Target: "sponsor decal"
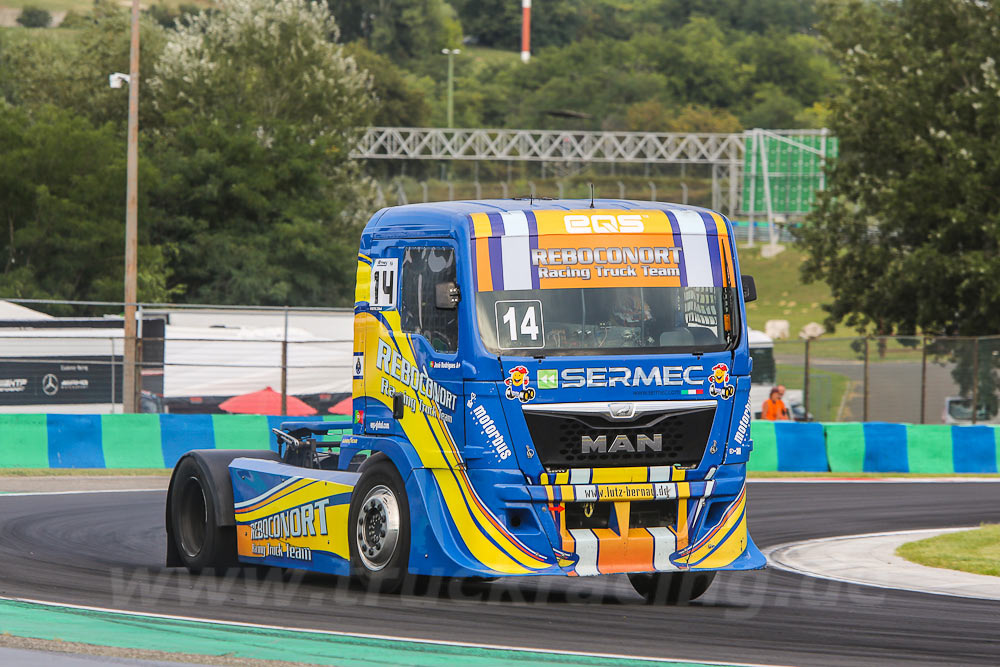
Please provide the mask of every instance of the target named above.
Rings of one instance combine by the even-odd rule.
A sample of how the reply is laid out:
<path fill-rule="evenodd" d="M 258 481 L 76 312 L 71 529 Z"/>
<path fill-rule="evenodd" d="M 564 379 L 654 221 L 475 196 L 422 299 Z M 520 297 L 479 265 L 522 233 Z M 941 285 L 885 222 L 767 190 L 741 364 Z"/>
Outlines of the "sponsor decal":
<path fill-rule="evenodd" d="M 582 500 L 593 501 L 622 500 L 654 500 L 672 499 L 677 497 L 677 490 L 676 485 L 669 483 L 657 483 L 655 484 L 624 484 L 602 485 L 588 485 L 581 488 L 578 498 Z"/>
<path fill-rule="evenodd" d="M 645 230 L 641 214 L 569 214 L 564 216 L 564 222 L 567 233 L 575 234 L 580 233 L 641 233 Z"/>
<path fill-rule="evenodd" d="M 89 388 L 89 379 L 65 379 L 60 381 L 55 374 L 50 373 L 45 375 L 42 379 L 41 385 L 43 393 L 48 396 L 55 396 L 60 390 L 85 390 Z M 63 369 L 86 370 L 86 367 L 73 366 L 69 367 L 63 367 Z"/>
<path fill-rule="evenodd" d="M 328 534 L 325 509 L 329 503 L 329 499 L 324 499 L 282 511 L 268 517 L 251 522 L 251 539 L 255 540 L 270 539 L 287 539 L 291 537 L 304 537 Z"/>
<path fill-rule="evenodd" d="M 426 370 L 413 365 L 385 341 L 381 339 L 378 342 L 375 365 L 376 369 L 390 376 L 415 391 L 417 395 L 449 411 L 454 411 L 458 397 L 430 378 Z M 382 394 L 393 395 L 393 387 L 383 377 Z M 415 411 L 418 403 L 413 397 L 407 396 L 411 410 Z M 427 414 L 433 414 L 432 407 L 421 405 L 421 410 Z"/>
<path fill-rule="evenodd" d="M 5 378 L 0 380 L 0 392 L 22 392 L 26 389 L 28 382 L 27 378 Z"/>
<path fill-rule="evenodd" d="M 330 502 L 328 498 L 304 504 L 249 523 L 251 544 L 250 548 L 252 556 L 265 557 L 276 557 L 307 561 L 312 561 L 312 551 L 309 547 L 295 546 L 287 542 L 291 538 L 323 536 L 328 534 L 326 515 L 326 508 Z"/>
<path fill-rule="evenodd" d="M 695 379 L 693 375 L 704 370 L 703 366 L 698 365 L 689 367 L 673 366 L 659 366 L 648 369 L 640 367 L 614 367 L 568 368 L 562 370 L 560 383 L 563 388 L 602 387 L 676 386 L 685 384 L 698 385 L 703 384 L 705 380 Z"/>
<path fill-rule="evenodd" d="M 549 369 L 551 370 L 537 370 L 537 383 L 538 389 L 557 389 L 559 385 L 558 380 L 558 371 Z"/>
<path fill-rule="evenodd" d="M 341 445 L 347 446 L 351 446 L 355 445 L 359 443 L 358 437 L 354 436 L 344 436 L 341 441 Z"/>
<path fill-rule="evenodd" d="M 376 420 L 368 422 L 367 430 L 374 431 L 389 431 L 391 427 L 390 423 L 386 421 L 382 420 Z"/>
<path fill-rule="evenodd" d="M 729 399 L 735 394 L 735 387 L 729 383 L 730 378 L 728 366 L 724 363 L 719 363 L 712 368 L 712 372 L 709 376 L 709 394 L 714 397 L 721 397 L 724 401 Z"/>
<path fill-rule="evenodd" d="M 510 457 L 512 453 L 502 433 L 497 426 L 494 420 L 488 413 L 485 407 L 481 405 L 476 405 L 471 414 L 480 427 L 480 432 L 488 438 L 493 449 L 498 459 L 502 461 Z M 471 403 L 474 401 L 474 393 L 468 402 Z"/>
<path fill-rule="evenodd" d="M 733 439 L 738 445 L 742 445 L 748 434 L 750 429 L 751 413 L 751 409 L 749 403 L 746 406 L 744 413 L 739 423 L 737 430 Z"/>
<path fill-rule="evenodd" d="M 51 373 L 45 375 L 42 380 L 41 386 L 44 394 L 48 396 L 53 396 L 59 392 L 59 382 L 57 376 Z"/>
<path fill-rule="evenodd" d="M 509 371 L 509 376 L 504 381 L 506 388 L 505 396 L 511 400 L 518 400 L 522 403 L 530 402 L 535 396 L 535 390 L 529 386 L 530 376 L 527 368 L 523 366 L 516 366 Z"/>
<path fill-rule="evenodd" d="M 358 380 L 363 380 L 364 374 L 363 375 L 364 365 L 364 356 L 363 352 L 355 352 L 353 356 L 353 379 Z"/>
<path fill-rule="evenodd" d="M 539 248 L 531 250 L 531 264 L 537 266 L 538 278 L 578 278 L 589 281 L 593 277 L 636 277 L 640 275 L 647 277 L 667 277 L 680 276 L 679 264 L 681 249 L 676 247 L 630 246 L 602 247 L 591 248 Z"/>

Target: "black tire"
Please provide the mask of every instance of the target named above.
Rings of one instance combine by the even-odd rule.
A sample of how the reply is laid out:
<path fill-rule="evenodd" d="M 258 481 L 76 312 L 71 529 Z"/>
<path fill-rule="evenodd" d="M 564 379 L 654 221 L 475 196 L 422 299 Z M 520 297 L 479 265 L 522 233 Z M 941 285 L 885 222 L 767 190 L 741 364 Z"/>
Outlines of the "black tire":
<path fill-rule="evenodd" d="M 716 571 L 706 572 L 681 572 L 629 574 L 629 579 L 637 593 L 641 595 L 648 604 L 684 605 L 704 594 L 708 590 L 716 575 Z"/>
<path fill-rule="evenodd" d="M 404 483 L 395 466 L 390 461 L 382 461 L 365 469 L 352 494 L 348 523 L 351 572 L 358 582 L 368 590 L 384 593 L 397 593 L 407 577 L 410 547 L 410 514 Z"/>
<path fill-rule="evenodd" d="M 216 508 L 217 499 L 211 491 L 211 487 L 202 469 L 192 457 L 183 459 L 175 471 L 171 497 L 171 525 L 179 556 L 185 567 L 196 574 L 207 568 L 216 568 L 216 572 L 236 563 L 236 528 L 218 526 Z"/>

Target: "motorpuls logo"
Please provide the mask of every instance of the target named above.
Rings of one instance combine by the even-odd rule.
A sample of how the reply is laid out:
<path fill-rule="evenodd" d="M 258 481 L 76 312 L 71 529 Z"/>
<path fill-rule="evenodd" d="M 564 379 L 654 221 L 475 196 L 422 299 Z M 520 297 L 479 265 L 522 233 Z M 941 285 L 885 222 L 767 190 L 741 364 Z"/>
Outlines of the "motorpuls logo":
<path fill-rule="evenodd" d="M 505 440 L 504 436 L 484 406 L 475 403 L 476 395 L 473 393 L 467 402 L 467 406 L 471 409 L 472 416 L 479 425 L 482 433 L 490 439 L 490 443 L 493 447 L 499 460 L 503 461 L 510 457 L 511 451 Z"/>

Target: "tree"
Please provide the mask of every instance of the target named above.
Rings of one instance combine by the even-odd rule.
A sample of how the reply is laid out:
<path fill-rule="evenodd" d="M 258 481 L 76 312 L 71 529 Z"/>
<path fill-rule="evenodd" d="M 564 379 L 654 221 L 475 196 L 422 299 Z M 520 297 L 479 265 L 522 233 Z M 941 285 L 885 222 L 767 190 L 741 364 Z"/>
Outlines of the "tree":
<path fill-rule="evenodd" d="M 27 28 L 46 28 L 50 26 L 52 21 L 51 14 L 47 11 L 35 6 L 25 6 L 16 19 L 17 23 Z"/>
<path fill-rule="evenodd" d="M 375 126 L 422 127 L 427 125 L 430 109 L 424 95 L 411 81 L 407 73 L 386 57 L 373 52 L 367 48 L 359 41 L 348 45 L 345 52 L 357 62 L 359 67 L 368 72 L 372 81 L 372 92 L 377 107 L 372 122 Z"/>
<path fill-rule="evenodd" d="M 462 30 L 453 7 L 444 0 L 327 0 L 328 5 L 342 30 L 345 41 L 363 40 L 371 50 L 389 57 L 395 62 L 424 58 L 439 53 L 442 48 L 457 46 L 461 42 Z"/>
<path fill-rule="evenodd" d="M 150 199 L 160 214 L 153 223 L 155 241 L 174 252 L 172 264 L 176 272 L 172 285 L 184 287 L 184 299 L 211 302 L 311 305 L 342 305 L 352 302 L 357 241 L 362 220 L 370 212 L 367 183 L 348 154 L 356 136 L 356 128 L 368 124 L 373 106 L 368 76 L 336 41 L 339 32 L 326 7 L 301 0 L 232 0 L 218 12 L 198 14 L 169 34 L 150 89 L 167 122 L 150 147 L 160 162 L 161 179 Z"/>
<path fill-rule="evenodd" d="M 87 117 L 96 127 L 110 122 L 121 129 L 123 142 L 128 109 L 128 86 L 113 90 L 108 84 L 108 75 L 113 72 L 129 72 L 130 35 L 129 12 L 120 6 L 102 0 L 94 5 L 92 18 L 83 22 L 73 39 L 38 39 L 26 41 L 17 48 L 0 53 L 0 67 L 11 72 L 6 98 L 13 103 L 34 109 L 49 105 L 72 110 Z M 144 83 L 149 80 L 163 45 L 163 30 L 144 14 L 140 24 L 140 79 Z M 141 94 L 139 114 L 143 131 L 148 131 L 157 124 L 158 120 L 149 96 Z"/>
<path fill-rule="evenodd" d="M 109 123 L 96 128 L 85 118 L 55 107 L 42 107 L 31 115 L 0 100 L 0 199 L 4 204 L 2 209 L 0 250 L 3 266 L 0 276 L 0 294 L 25 298 L 47 298 L 79 300 L 120 300 L 124 288 L 125 150 L 116 129 Z M 145 233 L 140 244 L 139 298 L 160 301 L 167 299 L 165 258 L 160 249 L 149 244 Z M 155 174 L 148 162 L 141 162 L 139 186 L 155 181 Z M 140 192 L 140 203 L 145 201 L 144 193 Z M 140 215 L 149 214 L 144 207 Z"/>
<path fill-rule="evenodd" d="M 825 4 L 821 28 L 834 49 L 844 73 L 844 89 L 832 104 L 831 127 L 840 140 L 840 158 L 830 167 L 826 188 L 800 237 L 809 255 L 802 272 L 806 280 L 824 279 L 832 289 L 829 324 L 840 322 L 879 334 L 923 332 L 964 335 L 1000 333 L 1000 87 L 998 72 L 1000 17 L 997 1 L 912 0 L 902 3 L 873 3 L 854 0 Z"/>

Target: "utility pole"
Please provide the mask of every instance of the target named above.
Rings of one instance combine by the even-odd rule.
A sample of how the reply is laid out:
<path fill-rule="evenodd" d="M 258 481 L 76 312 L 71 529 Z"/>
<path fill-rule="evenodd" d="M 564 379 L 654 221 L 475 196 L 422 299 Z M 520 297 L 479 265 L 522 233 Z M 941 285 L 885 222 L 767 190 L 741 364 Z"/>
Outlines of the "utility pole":
<path fill-rule="evenodd" d="M 453 57 L 461 53 L 461 49 L 442 49 L 442 53 L 448 56 L 447 100 L 447 127 L 452 128 L 454 124 L 453 117 L 453 101 L 453 88 L 454 72 Z"/>
<path fill-rule="evenodd" d="M 523 63 L 528 63 L 530 59 L 530 30 L 531 0 L 522 0 L 522 29 L 521 52 L 521 58 Z"/>
<path fill-rule="evenodd" d="M 127 195 L 125 236 L 124 319 L 123 413 L 133 413 L 137 411 L 137 328 L 136 319 L 137 297 L 137 179 L 138 145 L 139 42 L 139 0 L 132 0 L 131 13 L 131 30 L 127 154 Z"/>

